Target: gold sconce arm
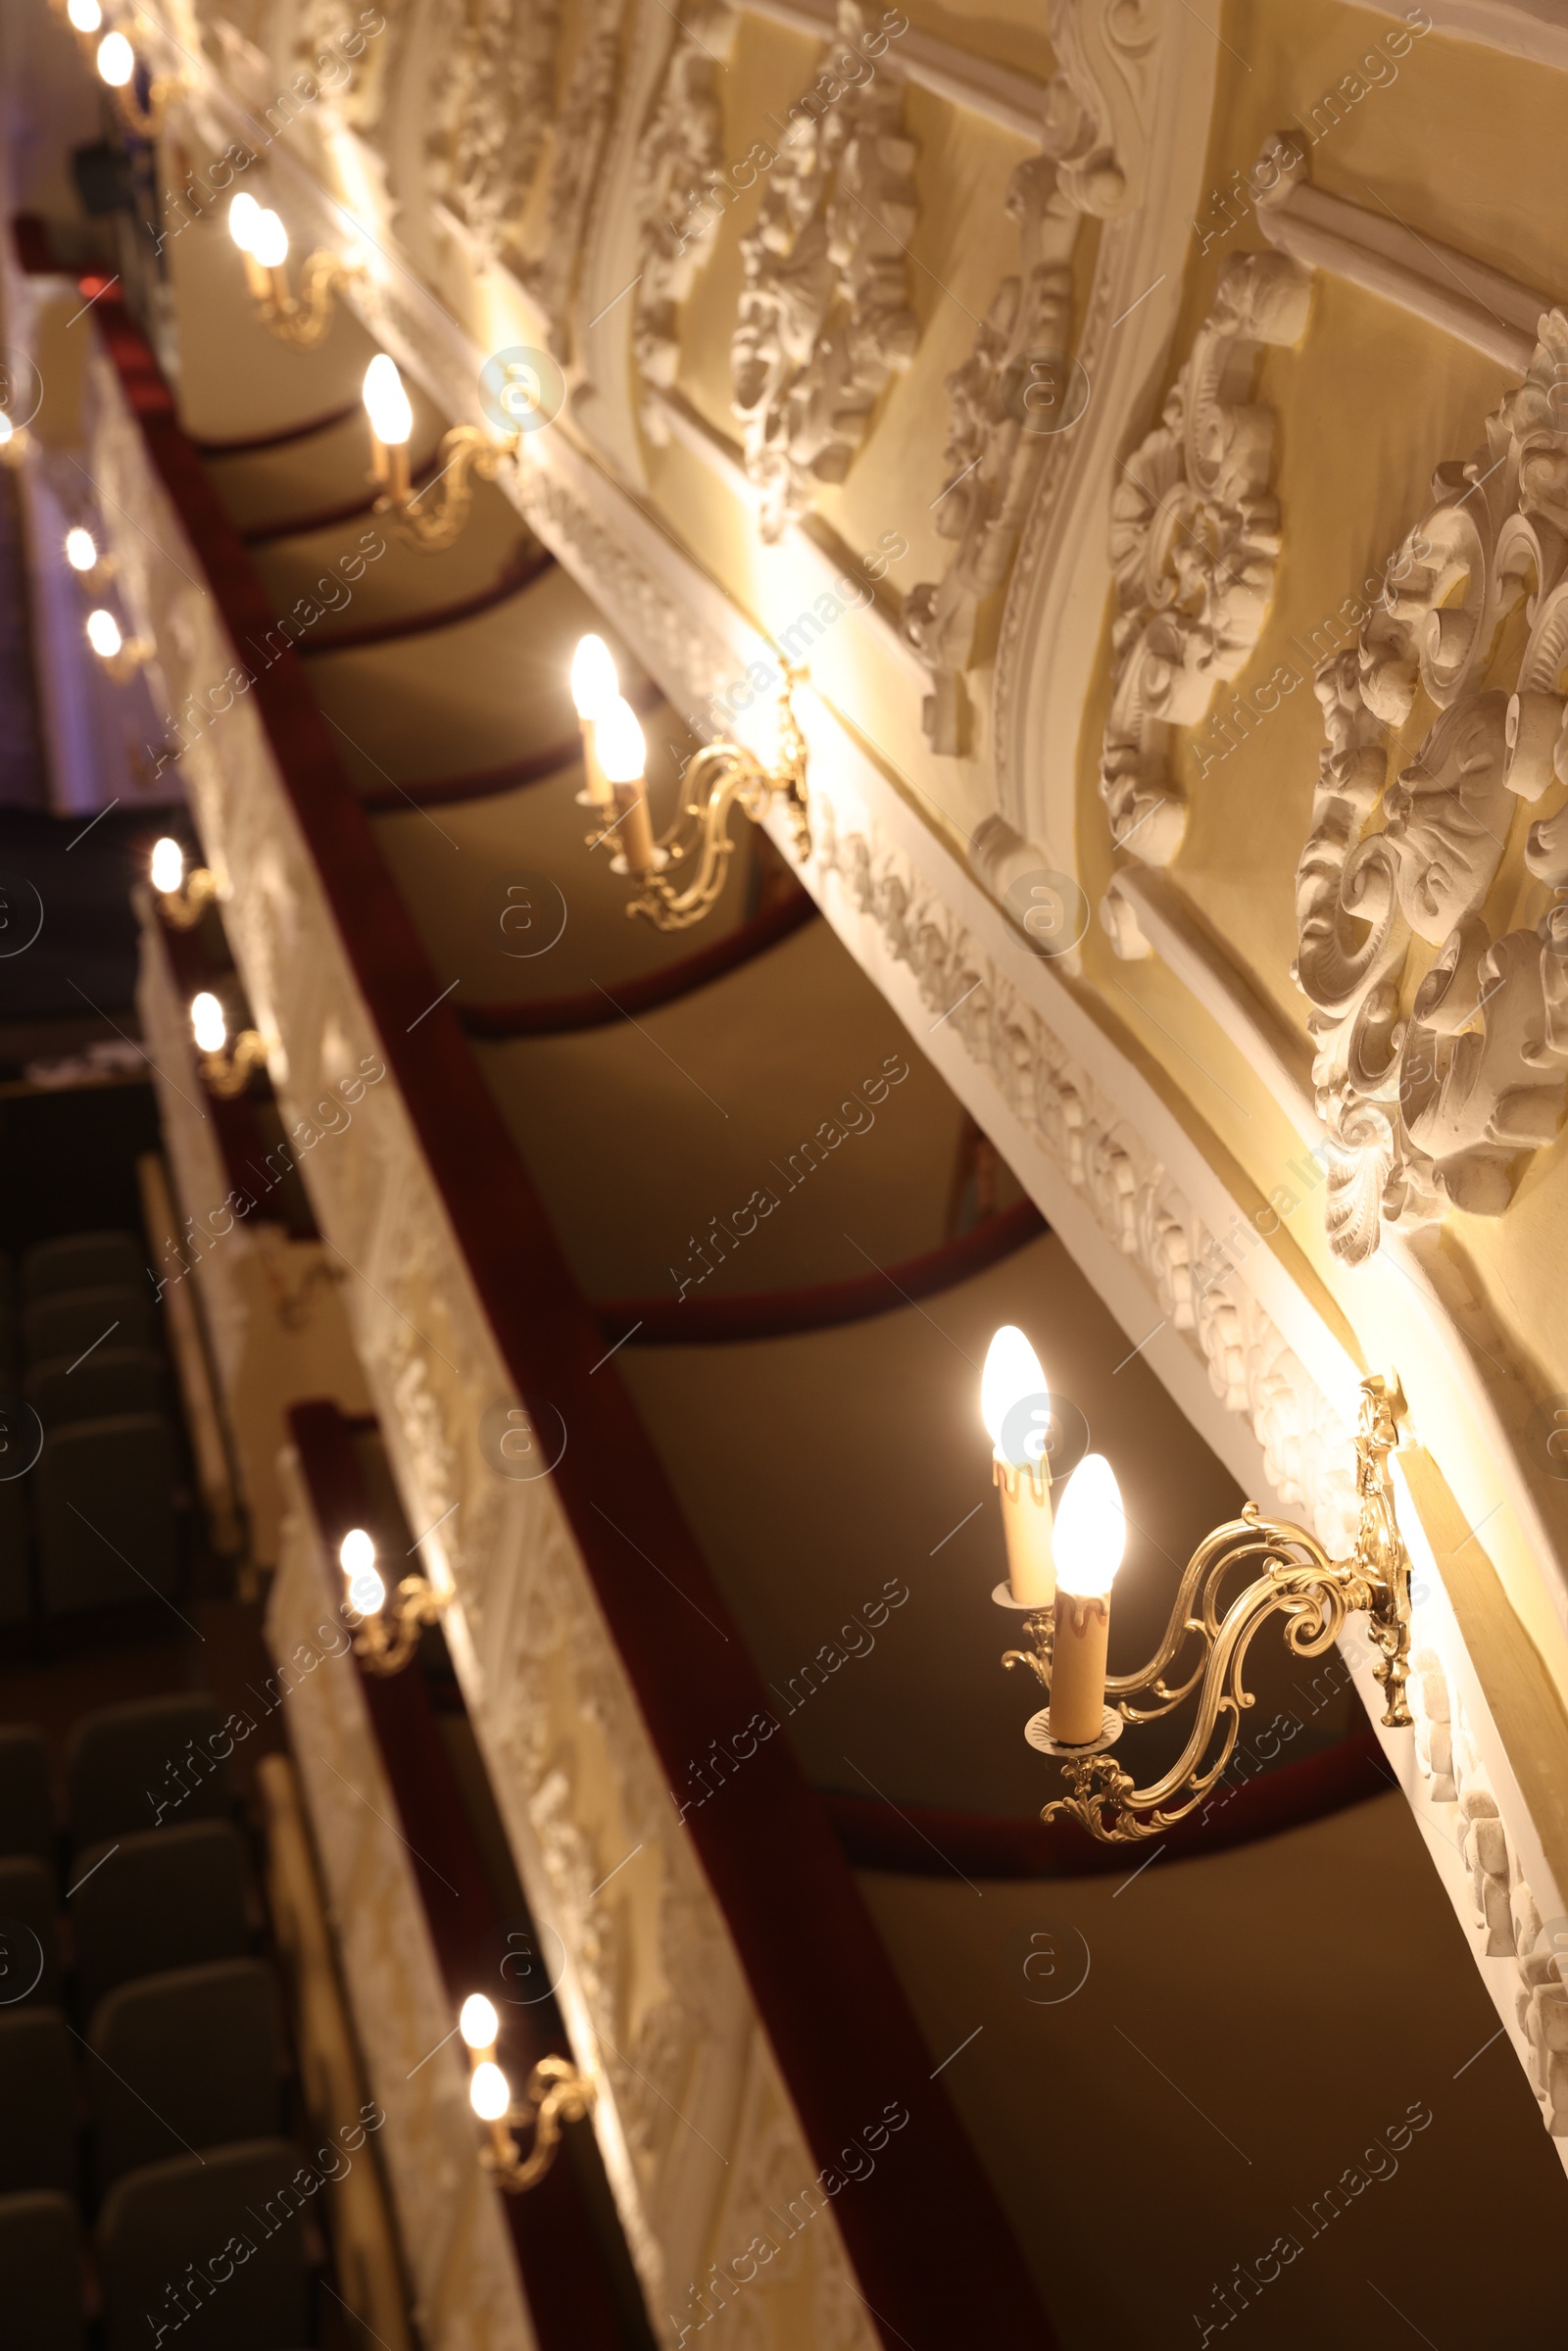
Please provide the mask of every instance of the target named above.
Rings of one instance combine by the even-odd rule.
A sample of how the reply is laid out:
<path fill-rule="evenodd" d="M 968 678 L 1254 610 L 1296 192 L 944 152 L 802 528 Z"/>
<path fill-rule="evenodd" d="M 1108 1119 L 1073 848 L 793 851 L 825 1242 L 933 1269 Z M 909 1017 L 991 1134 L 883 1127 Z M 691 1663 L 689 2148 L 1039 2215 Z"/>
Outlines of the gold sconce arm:
<path fill-rule="evenodd" d="M 142 140 L 156 141 L 161 135 L 170 107 L 180 94 L 183 86 L 180 77 L 160 75 L 151 80 L 146 106 L 142 104 L 135 92 L 133 81 L 115 87 L 113 93 L 117 109 L 127 130 Z"/>
<path fill-rule="evenodd" d="M 440 1622 L 449 1602 L 421 1574 L 402 1578 L 394 1592 L 379 1610 L 364 1615 L 350 1606 L 344 1609 L 349 1622 L 358 1626 L 353 1649 L 368 1671 L 383 1678 L 404 1671 L 416 1653 L 424 1628 Z"/>
<path fill-rule="evenodd" d="M 791 705 L 792 677 L 788 677 L 780 705 L 778 765 L 770 771 L 746 748 L 723 740 L 707 745 L 693 757 L 685 772 L 682 808 L 672 828 L 657 846 L 652 861 L 636 860 L 630 844 L 614 861 L 616 871 L 627 871 L 638 886 L 627 913 L 646 917 L 662 930 L 674 932 L 697 924 L 710 909 L 722 890 L 733 846 L 728 831 L 729 810 L 736 805 L 753 823 L 760 822 L 774 798 L 783 796 L 793 818 L 795 855 L 804 861 L 810 852 L 807 775 L 807 748 Z"/>
<path fill-rule="evenodd" d="M 268 1057 L 265 1040 L 257 1030 L 247 1028 L 238 1033 L 230 1047 L 203 1053 L 200 1063 L 200 1074 L 209 1091 L 220 1100 L 236 1099 L 244 1093 L 254 1073 L 266 1066 Z"/>
<path fill-rule="evenodd" d="M 437 453 L 437 473 L 428 490 L 413 492 L 407 443 L 388 445 L 371 435 L 375 477 L 384 487 L 373 511 L 387 515 L 404 540 L 428 552 L 442 551 L 456 540 L 466 521 L 475 480 L 494 480 L 504 458 L 514 452 L 517 438 L 499 443 L 472 425 L 461 424 L 447 429 Z M 443 486 L 439 501 L 424 504 L 438 482 Z"/>
<path fill-rule="evenodd" d="M 1024 1733 L 1032 1745 L 1060 1759 L 1071 1793 L 1045 1806 L 1041 1817 L 1071 1816 L 1101 1841 L 1134 1841 L 1162 1834 L 1202 1802 L 1232 1760 L 1243 1711 L 1254 1702 L 1244 1681 L 1249 1646 L 1265 1618 L 1282 1614 L 1287 1643 L 1295 1655 L 1312 1658 L 1328 1648 L 1351 1614 L 1367 1613 L 1388 1728 L 1410 1726 L 1405 1692 L 1410 1632 L 1410 1563 L 1396 1519 L 1389 1456 L 1397 1443 L 1398 1397 L 1378 1379 L 1363 1383 L 1357 1445 L 1358 1528 L 1350 1555 L 1336 1561 L 1306 1529 L 1263 1519 L 1253 1505 L 1203 1540 L 1185 1568 L 1165 1635 L 1152 1659 L 1135 1674 L 1107 1677 L 1104 1729 L 1091 1743 L 1069 1746 L 1051 1738 L 1047 1712 L 1035 1716 Z M 1166 1714 L 1197 1690 L 1194 1728 L 1178 1759 L 1159 1779 L 1142 1788 L 1107 1754 L 1126 1723 L 1145 1723 Z M 1027 1614 L 1023 1627 L 1032 1646 L 1005 1652 L 1004 1664 L 1024 1666 L 1050 1690 L 1055 1609 L 1048 1606 Z M 1229 1578 L 1250 1566 L 1253 1579 L 1228 1600 L 1224 1596 Z M 1177 1673 L 1190 1644 L 1196 1644 L 1196 1663 Z"/>
<path fill-rule="evenodd" d="M 338 296 L 365 277 L 363 266 L 346 263 L 333 254 L 319 249 L 308 256 L 301 269 L 301 293 L 297 299 L 290 286 L 286 266 L 269 269 L 246 255 L 251 285 L 264 323 L 276 337 L 299 349 L 314 349 L 322 342 L 334 320 Z"/>
<path fill-rule="evenodd" d="M 552 2168 L 564 2124 L 585 2119 L 594 2104 L 594 2084 L 566 2059 L 551 2056 L 536 2063 L 526 2083 L 526 2106 L 489 2124 L 490 2143 L 481 2150 L 481 2161 L 507 2193 L 521 2193 L 536 2185 Z M 514 2122 L 532 2123 L 532 2144 L 523 2158 L 512 2127 Z"/>
<path fill-rule="evenodd" d="M 172 891 L 155 891 L 155 900 L 161 916 L 168 926 L 178 931 L 189 931 L 198 924 L 207 906 L 217 900 L 217 879 L 206 866 L 196 866 L 183 873 L 178 888 Z"/>

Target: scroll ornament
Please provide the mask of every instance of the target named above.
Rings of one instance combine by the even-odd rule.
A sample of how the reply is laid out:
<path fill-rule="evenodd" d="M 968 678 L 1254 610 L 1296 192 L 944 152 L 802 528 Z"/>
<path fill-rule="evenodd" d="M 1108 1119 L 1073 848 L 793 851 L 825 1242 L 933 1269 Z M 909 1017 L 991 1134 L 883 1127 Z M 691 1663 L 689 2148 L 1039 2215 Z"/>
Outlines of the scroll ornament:
<path fill-rule="evenodd" d="M 1554 1140 L 1568 1090 L 1568 749 L 1563 674 L 1568 656 L 1568 318 L 1545 314 L 1527 378 L 1487 420 L 1485 446 L 1467 461 L 1438 466 L 1431 508 L 1390 561 L 1384 598 L 1362 623 L 1355 643 L 1320 666 L 1315 687 L 1328 726 L 1309 836 L 1297 873 L 1298 984 L 1310 1002 L 1317 1106 L 1336 1147 L 1326 1216 L 1335 1254 L 1360 1263 L 1378 1248 L 1383 1230 L 1439 1220 L 1451 1208 L 1493 1216 L 1506 1209 L 1528 1154 Z M 1420 692 L 1437 712 L 1412 760 L 1389 781 L 1387 736 L 1409 720 Z M 1520 803 L 1544 811 L 1527 825 L 1522 867 L 1504 856 Z"/>

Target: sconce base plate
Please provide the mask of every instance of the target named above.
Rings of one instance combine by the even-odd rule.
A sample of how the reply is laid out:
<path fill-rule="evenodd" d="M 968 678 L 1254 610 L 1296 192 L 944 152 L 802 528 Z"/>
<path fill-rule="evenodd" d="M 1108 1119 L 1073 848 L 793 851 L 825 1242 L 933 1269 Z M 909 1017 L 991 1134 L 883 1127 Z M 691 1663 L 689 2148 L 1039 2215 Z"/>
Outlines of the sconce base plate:
<path fill-rule="evenodd" d="M 1050 1707 L 1038 1711 L 1025 1726 L 1024 1735 L 1027 1743 L 1040 1752 L 1066 1759 L 1089 1757 L 1106 1750 L 1118 1740 L 1125 1726 L 1123 1719 L 1114 1708 L 1107 1706 L 1103 1709 L 1102 1732 L 1098 1739 L 1088 1742 L 1070 1743 L 1059 1741 L 1050 1735 Z"/>
<path fill-rule="evenodd" d="M 1020 1601 L 1013 1596 L 1010 1584 L 1005 1578 L 994 1588 L 992 1596 L 994 1603 L 1002 1607 L 1025 1614 L 1037 1613 L 1052 1607 L 1053 1601 Z"/>

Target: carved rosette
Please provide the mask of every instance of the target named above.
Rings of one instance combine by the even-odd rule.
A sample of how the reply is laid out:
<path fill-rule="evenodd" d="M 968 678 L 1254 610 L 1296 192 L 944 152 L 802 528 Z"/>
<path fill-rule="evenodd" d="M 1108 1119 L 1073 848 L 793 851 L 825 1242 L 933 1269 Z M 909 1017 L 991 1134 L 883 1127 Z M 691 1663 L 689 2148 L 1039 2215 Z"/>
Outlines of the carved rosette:
<path fill-rule="evenodd" d="M 867 428 L 872 409 L 893 372 L 908 367 L 919 328 L 907 299 L 906 253 L 916 222 L 913 142 L 904 133 L 904 84 L 884 72 L 849 85 L 834 71 L 837 43 L 823 55 L 812 91 L 771 165 L 756 225 L 741 241 L 743 284 L 731 348 L 732 411 L 742 425 L 746 473 L 760 493 L 760 529 L 769 542 L 809 509 L 821 487 L 845 480 Z M 839 22 L 844 43 L 858 44 L 866 31 L 858 0 L 841 0 Z"/>
<path fill-rule="evenodd" d="M 958 757 L 968 748 L 968 711 L 963 677 L 972 662 L 979 607 L 1008 576 L 1023 527 L 1040 493 L 1062 427 L 1087 386 L 1073 366 L 1073 255 L 1087 217 L 1115 220 L 1139 201 L 1147 172 L 1146 79 L 1156 33 L 1152 0 L 1053 0 L 1051 39 L 1062 69 L 1047 86 L 1040 154 L 1021 162 L 1009 179 L 1005 210 L 1018 228 L 1019 269 L 1002 281 L 965 363 L 945 379 L 951 418 L 943 463 L 944 485 L 932 507 L 938 532 L 956 546 L 941 581 L 917 583 L 905 605 L 904 635 L 932 673 L 932 690 L 921 706 L 924 728 L 933 751 Z M 1049 399 L 1028 398 L 1037 385 Z"/>
<path fill-rule="evenodd" d="M 1235 257 L 1221 270 L 1212 307 L 1164 404 L 1160 423 L 1124 464 L 1112 497 L 1110 550 L 1117 601 L 1112 632 L 1112 695 L 1102 759 L 1101 787 L 1116 844 L 1147 863 L 1166 865 L 1179 848 L 1187 814 L 1165 764 L 1170 729 L 1201 720 L 1217 686 L 1237 677 L 1257 643 L 1272 595 L 1280 540 L 1278 507 L 1268 488 L 1275 418 L 1249 397 L 1258 348 L 1296 344 L 1305 325 L 1311 278 L 1287 257 L 1262 252 Z"/>
<path fill-rule="evenodd" d="M 1298 984 L 1310 1002 L 1318 1109 L 1337 1148 L 1328 1211 L 1330 1243 L 1344 1260 L 1360 1263 L 1378 1248 L 1383 1229 L 1439 1220 L 1450 1206 L 1492 1216 L 1506 1208 L 1526 1155 L 1556 1136 L 1568 1086 L 1568 754 L 1563 679 L 1568 642 L 1568 318 L 1549 313 L 1526 381 L 1488 418 L 1486 444 L 1468 461 L 1438 467 L 1432 506 L 1390 561 L 1383 599 L 1364 619 L 1355 643 L 1321 665 L 1315 681 L 1328 731 L 1309 836 L 1297 872 Z M 1413 759 L 1389 780 L 1387 741 L 1415 711 L 1418 693 L 1435 714 Z M 1527 826 L 1521 859 L 1505 855 L 1520 802 L 1546 809 Z M 1507 898 L 1501 920 L 1492 898 L 1500 875 Z"/>

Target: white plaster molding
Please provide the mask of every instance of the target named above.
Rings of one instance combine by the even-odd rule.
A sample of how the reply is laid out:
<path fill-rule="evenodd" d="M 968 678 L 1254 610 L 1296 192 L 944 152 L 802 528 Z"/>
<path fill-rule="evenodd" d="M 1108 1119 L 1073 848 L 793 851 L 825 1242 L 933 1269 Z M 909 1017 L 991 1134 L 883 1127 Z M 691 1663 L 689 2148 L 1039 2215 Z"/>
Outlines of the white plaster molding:
<path fill-rule="evenodd" d="M 843 93 L 820 113 L 809 114 L 781 144 L 765 180 L 756 222 L 740 240 L 742 283 L 731 343 L 732 411 L 742 424 L 744 468 L 760 493 L 757 524 L 765 543 L 809 511 L 820 488 L 845 480 L 869 425 L 873 408 L 891 376 L 910 366 L 919 328 L 907 299 L 906 255 L 917 218 L 913 143 L 903 128 L 904 92 L 896 77 L 877 74 L 844 87 L 831 67 L 844 47 L 863 43 L 868 29 L 858 0 L 839 0 L 838 35 L 819 62 L 818 82 L 830 76 Z"/>
<path fill-rule="evenodd" d="M 721 78 L 733 56 L 740 21 L 726 0 L 688 0 L 672 30 L 662 73 L 636 144 L 631 195 L 636 217 L 638 276 L 633 313 L 632 357 L 642 390 L 640 420 L 651 442 L 662 446 L 671 435 L 662 396 L 676 389 L 680 361 L 680 311 L 715 244 L 723 207 L 703 202 L 722 173 L 726 153 Z M 741 480 L 752 487 L 742 465 Z"/>
<path fill-rule="evenodd" d="M 1128 201 L 1101 220 L 1095 269 L 1077 325 L 1068 376 L 1081 369 L 1090 397 L 1078 422 L 1047 440 L 1045 460 L 1029 498 L 1007 582 L 991 690 L 998 808 L 1020 834 L 1049 847 L 1048 864 L 1073 870 L 1077 760 L 1083 712 L 1092 694 L 1112 582 L 1104 523 L 1124 448 L 1165 367 L 1185 275 L 1191 220 L 1199 203 L 1219 51 L 1208 27 L 1188 8 L 1146 7 L 1137 12 L 1106 10 L 1106 39 L 1124 40 L 1137 64 L 1139 145 L 1124 169 Z"/>
<path fill-rule="evenodd" d="M 1311 277 L 1281 254 L 1250 253 L 1232 257 L 1221 268 L 1211 308 L 1162 407 L 1159 422 L 1123 463 L 1110 499 L 1110 552 L 1117 598 L 1112 629 L 1111 696 L 1102 756 L 1100 787 L 1115 846 L 1147 864 L 1168 865 L 1181 843 L 1187 813 L 1165 767 L 1170 733 L 1202 719 L 1218 685 L 1235 680 L 1256 646 L 1271 600 L 1280 539 L 1279 508 L 1269 490 L 1274 414 L 1250 398 L 1257 352 L 1265 345 L 1294 346 L 1305 329 Z"/>
<path fill-rule="evenodd" d="M 1568 710 L 1557 687 L 1568 629 L 1568 417 L 1560 414 L 1568 381 L 1568 317 L 1547 315 L 1524 383 L 1488 418 L 1485 444 L 1467 461 L 1437 467 L 1434 502 L 1390 561 L 1387 589 L 1349 648 L 1321 664 L 1315 679 L 1329 739 L 1298 878 L 1298 982 L 1311 1005 L 1318 1109 L 1338 1152 L 1329 1204 L 1329 1235 L 1338 1255 L 1357 1264 L 1378 1249 L 1384 1227 L 1441 1220 L 1451 1206 L 1491 1216 L 1506 1209 L 1526 1154 L 1552 1142 L 1568 1101 Z M 1520 801 L 1550 809 L 1527 830 L 1523 924 L 1495 935 L 1484 912 Z M 1409 715 L 1419 684 L 1440 711 L 1411 763 L 1391 781 L 1385 745 Z M 1405 1016 L 1399 993 L 1416 939 L 1438 950 Z M 1492 661 L 1500 630 L 1521 612 L 1529 633 L 1504 676 Z"/>
<path fill-rule="evenodd" d="M 321 1876 L 326 1907 L 369 2089 L 385 2118 L 376 2142 L 397 2213 L 399 2239 L 415 2292 L 418 2339 L 433 2351 L 535 2351 L 537 2341 L 496 2189 L 479 2165 L 476 2130 L 466 2095 L 466 2063 L 458 2045 L 441 1974 L 355 1665 L 344 1644 L 335 1575 L 289 1453 L 278 1471 L 290 1500 L 278 1567 L 269 1594 L 266 1628 Z"/>
<path fill-rule="evenodd" d="M 1436 28 L 1454 37 L 1478 43 L 1528 61 L 1568 71 L 1568 28 L 1558 0 L 1424 0 L 1424 11 Z M 1364 0 L 1371 13 L 1406 22 L 1408 12 L 1401 0 Z"/>
<path fill-rule="evenodd" d="M 1048 85 L 1021 72 L 975 56 L 930 32 L 909 27 L 891 43 L 881 62 L 882 68 L 1033 144 L 1038 141 L 1049 103 Z M 833 40 L 838 29 L 835 0 L 739 0 L 745 12 L 767 19 L 814 39 Z"/>
<path fill-rule="evenodd" d="M 1522 375 L 1529 367 L 1541 314 L 1550 306 L 1547 298 L 1402 221 L 1389 210 L 1381 214 L 1314 188 L 1305 176 L 1305 156 L 1298 152 L 1297 163 L 1272 191 L 1258 195 L 1256 215 L 1260 229 L 1273 245 L 1310 269 L 1323 269 L 1412 314 Z"/>
<path fill-rule="evenodd" d="M 499 253 L 511 243 L 541 162 L 554 109 L 556 57 L 560 31 L 560 0 L 445 0 L 439 15 L 439 75 L 429 96 L 427 143 L 432 190 L 482 244 Z"/>

